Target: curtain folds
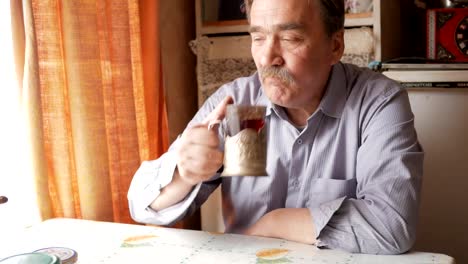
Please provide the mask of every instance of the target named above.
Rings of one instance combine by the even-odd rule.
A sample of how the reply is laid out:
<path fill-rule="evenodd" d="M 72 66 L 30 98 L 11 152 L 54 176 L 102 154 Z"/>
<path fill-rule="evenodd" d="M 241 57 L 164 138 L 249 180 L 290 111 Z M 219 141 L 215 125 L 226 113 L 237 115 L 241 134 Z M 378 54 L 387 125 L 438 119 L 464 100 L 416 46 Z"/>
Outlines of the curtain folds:
<path fill-rule="evenodd" d="M 160 52 L 158 34 L 158 1 L 118 0 L 28 0 L 18 1 L 12 0 L 12 11 L 23 17 L 23 23 L 14 23 L 15 31 L 25 33 L 14 38 L 20 48 L 24 38 L 24 56 L 17 55 L 17 64 L 24 67 L 17 71 L 22 81 L 22 103 L 30 128 L 33 167 L 38 193 L 38 200 L 42 218 L 67 217 L 120 222 L 131 222 L 126 196 L 131 179 L 141 161 L 156 158 L 168 148 L 168 129 L 163 87 L 161 79 Z"/>

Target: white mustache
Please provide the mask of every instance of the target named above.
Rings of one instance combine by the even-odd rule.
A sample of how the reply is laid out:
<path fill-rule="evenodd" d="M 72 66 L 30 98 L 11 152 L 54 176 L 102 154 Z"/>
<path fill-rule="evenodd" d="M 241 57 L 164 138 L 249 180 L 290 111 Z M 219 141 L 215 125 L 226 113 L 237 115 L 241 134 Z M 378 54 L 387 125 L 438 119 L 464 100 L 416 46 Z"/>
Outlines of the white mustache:
<path fill-rule="evenodd" d="M 272 77 L 278 79 L 282 82 L 287 85 L 291 85 L 294 84 L 294 79 L 287 69 L 282 67 L 268 66 L 269 67 L 264 67 L 259 69 L 259 73 L 262 80 L 263 82 L 267 77 Z"/>

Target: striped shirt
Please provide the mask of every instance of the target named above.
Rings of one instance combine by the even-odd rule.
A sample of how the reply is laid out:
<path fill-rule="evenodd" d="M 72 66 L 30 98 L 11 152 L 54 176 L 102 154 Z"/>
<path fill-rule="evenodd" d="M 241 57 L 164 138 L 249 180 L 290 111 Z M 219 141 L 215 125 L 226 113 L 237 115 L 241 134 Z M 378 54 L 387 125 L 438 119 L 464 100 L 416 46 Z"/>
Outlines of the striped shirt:
<path fill-rule="evenodd" d="M 221 177 L 214 175 L 213 180 L 199 185 L 181 202 L 169 208 L 156 212 L 147 206 L 159 195 L 160 189 L 170 182 L 176 165 L 175 150 L 179 141 L 174 142 L 169 151 L 157 160 L 144 162 L 134 176 L 128 195 L 131 214 L 136 221 L 161 225 L 170 224 L 199 208 L 221 182 L 223 202 L 223 215 L 227 232 L 239 233 L 270 211 L 280 208 L 308 208 L 313 218 L 317 239 L 317 246 L 356 252 L 378 254 L 394 254 L 404 252 L 410 249 L 415 239 L 424 154 L 418 142 L 412 113 L 407 93 L 399 84 L 378 73 L 351 65 L 339 63 L 333 66 L 325 94 L 318 108 L 309 118 L 306 127 L 298 129 L 290 122 L 283 108 L 271 103 L 263 93 L 258 74 L 236 80 L 223 86 L 209 98 L 194 117 L 189 126 L 199 123 L 228 95 L 232 96 L 235 104 L 266 105 L 266 124 L 268 131 L 267 166 L 268 177 Z"/>

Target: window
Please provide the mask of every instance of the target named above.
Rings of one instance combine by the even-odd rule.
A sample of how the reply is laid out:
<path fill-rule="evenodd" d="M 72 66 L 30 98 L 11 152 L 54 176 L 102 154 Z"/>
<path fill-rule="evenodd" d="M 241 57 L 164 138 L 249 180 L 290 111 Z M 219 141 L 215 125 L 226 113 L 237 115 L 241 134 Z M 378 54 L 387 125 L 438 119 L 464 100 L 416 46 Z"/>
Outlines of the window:
<path fill-rule="evenodd" d="M 2 94 L 0 96 L 0 119 L 1 123 L 0 132 L 0 195 L 8 197 L 9 201 L 0 205 L 0 233 L 12 230 L 29 225 L 39 219 L 35 198 L 33 180 L 30 163 L 26 133 L 26 124 L 22 115 L 19 100 L 19 91 L 14 64 L 11 22 L 10 1 L 0 1 L 0 90 Z"/>

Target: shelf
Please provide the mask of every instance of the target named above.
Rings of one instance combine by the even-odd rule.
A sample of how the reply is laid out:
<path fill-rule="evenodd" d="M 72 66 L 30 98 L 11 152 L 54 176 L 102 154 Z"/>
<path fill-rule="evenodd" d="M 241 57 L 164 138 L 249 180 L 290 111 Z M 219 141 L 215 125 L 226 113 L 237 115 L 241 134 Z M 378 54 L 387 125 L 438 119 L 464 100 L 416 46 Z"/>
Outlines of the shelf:
<path fill-rule="evenodd" d="M 412 70 L 404 71 L 406 70 L 394 71 L 384 71 L 383 74 L 390 78 L 400 82 L 468 82 L 468 70 L 462 70 L 464 69 L 457 70 Z"/>
<path fill-rule="evenodd" d="M 228 20 L 222 21 L 204 22 L 203 25 L 205 27 L 211 27 L 228 26 L 241 26 L 248 25 L 248 24 L 247 20 L 243 19 L 241 20 Z"/>
<path fill-rule="evenodd" d="M 231 20 L 221 21 L 207 22 L 203 22 L 200 33 L 203 35 L 209 34 L 232 33 L 244 33 L 248 32 L 248 24 L 247 20 L 243 19 L 244 20 Z M 374 21 L 372 12 L 365 12 L 367 13 L 347 14 L 345 16 L 345 27 L 371 26 L 373 25 Z"/>
<path fill-rule="evenodd" d="M 366 12 L 366 13 L 346 14 L 345 17 L 345 27 L 349 27 L 368 26 L 373 26 L 374 21 L 372 12 Z"/>
<path fill-rule="evenodd" d="M 249 28 L 247 20 L 243 19 L 244 20 L 229 20 L 223 21 L 207 22 L 203 22 L 201 29 L 201 34 L 203 35 L 208 34 L 231 33 L 243 33 L 248 32 L 248 28 Z"/>

